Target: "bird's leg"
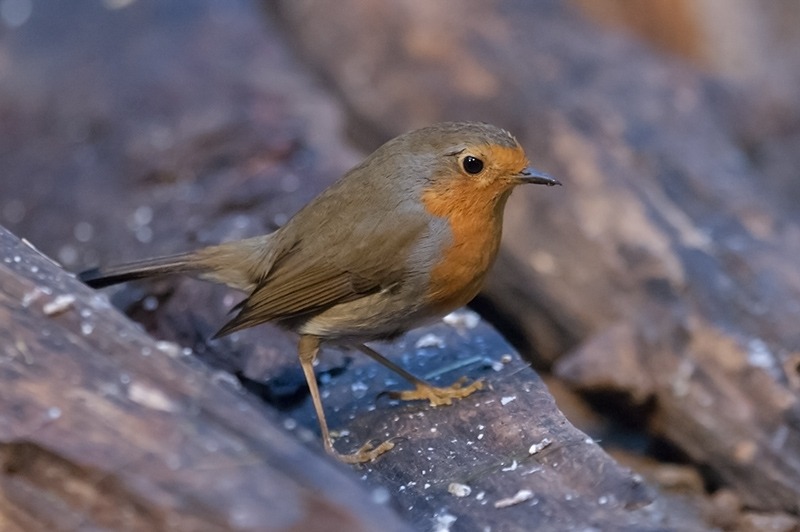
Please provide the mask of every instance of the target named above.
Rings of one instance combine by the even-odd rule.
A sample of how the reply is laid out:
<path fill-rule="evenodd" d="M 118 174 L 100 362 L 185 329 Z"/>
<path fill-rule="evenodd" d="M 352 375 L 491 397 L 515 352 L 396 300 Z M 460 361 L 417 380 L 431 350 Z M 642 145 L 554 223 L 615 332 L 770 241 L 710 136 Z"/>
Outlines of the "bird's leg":
<path fill-rule="evenodd" d="M 307 382 L 319 423 L 324 446 L 326 451 L 333 456 L 346 463 L 360 463 L 370 461 L 394 447 L 393 443 L 386 441 L 375 447 L 369 442 L 353 454 L 340 454 L 334 448 L 325 417 L 313 367 L 313 363 L 319 351 L 320 345 L 319 338 L 309 335 L 301 336 L 298 347 L 299 359 Z"/>
<path fill-rule="evenodd" d="M 483 382 L 479 380 L 472 382 L 469 386 L 463 387 L 467 377 L 463 377 L 449 387 L 436 387 L 413 375 L 381 355 L 373 349 L 363 344 L 357 344 L 355 347 L 374 360 L 396 373 L 415 386 L 415 390 L 387 393 L 391 398 L 403 400 L 428 400 L 432 406 L 451 405 L 454 399 L 460 399 L 468 396 L 477 390 L 483 389 Z"/>

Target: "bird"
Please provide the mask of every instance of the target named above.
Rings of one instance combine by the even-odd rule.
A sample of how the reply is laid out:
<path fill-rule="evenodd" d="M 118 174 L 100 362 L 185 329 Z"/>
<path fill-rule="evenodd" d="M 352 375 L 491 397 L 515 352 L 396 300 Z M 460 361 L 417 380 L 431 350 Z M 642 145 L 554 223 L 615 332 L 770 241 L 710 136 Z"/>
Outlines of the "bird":
<path fill-rule="evenodd" d="M 449 387 L 435 387 L 391 362 L 365 343 L 393 340 L 410 330 L 430 323 L 467 304 L 478 292 L 499 251 L 505 205 L 514 187 L 524 184 L 562 185 L 556 178 L 532 168 L 517 138 L 505 130 L 489 124 L 474 122 L 445 122 L 413 130 L 388 141 L 317 196 L 272 233 L 174 255 L 84 271 L 77 277 L 93 288 L 169 274 L 183 274 L 232 287 L 248 295 L 232 310 L 236 314 L 217 332 L 216 338 L 269 321 L 299 335 L 298 354 L 316 413 L 325 450 L 346 464 L 372 461 L 395 445 L 389 440 L 374 446 L 370 441 L 355 452 L 343 455 L 334 448 L 312 366 L 324 344 L 355 348 L 409 381 L 416 389 L 391 394 L 402 400 L 429 400 L 432 405 L 449 404 L 482 388 L 480 379 L 466 386 L 463 378 Z"/>

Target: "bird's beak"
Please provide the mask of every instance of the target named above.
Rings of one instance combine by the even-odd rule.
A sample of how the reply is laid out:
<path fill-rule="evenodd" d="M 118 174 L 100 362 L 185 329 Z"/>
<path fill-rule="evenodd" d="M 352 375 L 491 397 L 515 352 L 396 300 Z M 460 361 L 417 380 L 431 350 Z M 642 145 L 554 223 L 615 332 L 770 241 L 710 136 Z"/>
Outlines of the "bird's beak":
<path fill-rule="evenodd" d="M 562 185 L 558 180 L 548 174 L 534 169 L 529 166 L 517 175 L 519 182 L 525 184 L 542 184 L 550 186 L 558 185 Z"/>

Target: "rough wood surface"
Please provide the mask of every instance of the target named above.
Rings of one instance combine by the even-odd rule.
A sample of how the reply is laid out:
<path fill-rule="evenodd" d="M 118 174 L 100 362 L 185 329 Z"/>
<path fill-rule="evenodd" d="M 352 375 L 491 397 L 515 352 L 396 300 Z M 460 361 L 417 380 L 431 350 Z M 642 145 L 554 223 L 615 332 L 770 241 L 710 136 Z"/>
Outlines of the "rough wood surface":
<path fill-rule="evenodd" d="M 409 387 L 386 369 L 360 357 L 354 360 L 346 370 L 325 381 L 326 406 L 334 410 L 329 420 L 337 427 L 346 427 L 348 434 L 339 444 L 353 449 L 368 439 L 395 438 L 396 448 L 378 461 L 362 467 L 363 478 L 373 486 L 387 488 L 400 513 L 408 517 L 417 530 L 435 529 L 436 524 L 454 521 L 453 530 L 544 530 L 563 530 L 591 526 L 606 529 L 656 530 L 663 526 L 677 530 L 696 527 L 691 518 L 652 519 L 664 505 L 652 502 L 655 493 L 636 476 L 615 464 L 593 440 L 574 428 L 559 411 L 542 381 L 522 362 L 510 346 L 472 312 L 464 310 L 451 315 L 445 323 L 412 332 L 395 344 L 375 346 L 415 373 L 446 385 L 462 375 L 485 379 L 488 388 L 448 407 L 433 408 L 423 403 L 398 404 L 380 396 L 382 391 Z M 313 423 L 308 404 L 289 414 Z M 502 501 L 523 492 L 529 497 L 503 508 Z"/>
<path fill-rule="evenodd" d="M 298 531 L 409 530 L 389 510 L 373 503 L 368 490 L 298 444 L 277 425 L 275 416 L 240 392 L 225 375 L 215 374 L 175 344 L 155 341 L 109 305 L 107 298 L 95 293 L 0 227 L 0 517 L 1 530 L 48 531 L 108 530 L 123 531 L 177 531 L 294 530 Z"/>

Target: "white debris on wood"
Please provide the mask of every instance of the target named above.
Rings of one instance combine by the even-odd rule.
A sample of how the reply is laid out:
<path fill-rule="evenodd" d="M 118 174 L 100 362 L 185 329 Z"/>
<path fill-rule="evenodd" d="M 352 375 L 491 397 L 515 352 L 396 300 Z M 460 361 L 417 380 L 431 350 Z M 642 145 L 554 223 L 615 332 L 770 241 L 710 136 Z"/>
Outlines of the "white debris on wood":
<path fill-rule="evenodd" d="M 476 313 L 465 309 L 461 309 L 444 316 L 443 321 L 449 325 L 457 328 L 474 329 L 480 322 L 480 316 Z"/>
<path fill-rule="evenodd" d="M 504 472 L 515 471 L 518 467 L 518 462 L 515 460 L 513 460 L 512 465 L 504 468 L 502 468 L 503 473 Z"/>
<path fill-rule="evenodd" d="M 527 489 L 523 489 L 518 491 L 515 495 L 511 497 L 498 500 L 494 503 L 494 507 L 498 509 L 513 506 L 532 499 L 534 495 L 532 491 Z"/>
<path fill-rule="evenodd" d="M 419 349 L 424 348 L 430 347 L 445 348 L 445 342 L 443 338 L 437 335 L 432 333 L 428 333 L 419 338 L 415 344 L 415 348 Z"/>
<path fill-rule="evenodd" d="M 157 350 L 158 350 L 173 358 L 178 357 L 181 352 L 181 348 L 176 343 L 167 341 L 157 341 L 155 346 Z"/>
<path fill-rule="evenodd" d="M 53 300 L 47 303 L 43 307 L 43 312 L 48 316 L 52 316 L 60 314 L 66 311 L 72 307 L 76 300 L 74 295 L 70 294 L 63 294 L 58 296 Z"/>
<path fill-rule="evenodd" d="M 453 482 L 448 485 L 448 492 L 453 495 L 457 497 L 465 497 L 471 495 L 471 487 L 465 484 Z"/>
<path fill-rule="evenodd" d="M 148 408 L 165 412 L 173 412 L 177 410 L 177 405 L 162 392 L 158 389 L 152 388 L 137 382 L 132 382 L 128 388 L 128 396 L 130 400 Z"/>
<path fill-rule="evenodd" d="M 516 396 L 507 396 L 501 398 L 501 405 L 504 406 L 513 401 L 516 400 Z"/>
<path fill-rule="evenodd" d="M 539 442 L 531 445 L 528 451 L 529 455 L 534 455 L 538 453 L 552 444 L 552 440 L 549 438 L 544 438 Z"/>

